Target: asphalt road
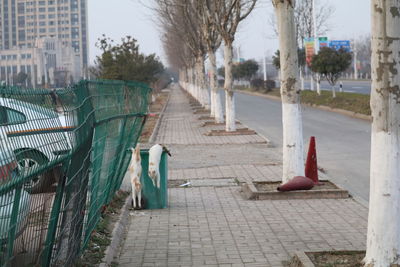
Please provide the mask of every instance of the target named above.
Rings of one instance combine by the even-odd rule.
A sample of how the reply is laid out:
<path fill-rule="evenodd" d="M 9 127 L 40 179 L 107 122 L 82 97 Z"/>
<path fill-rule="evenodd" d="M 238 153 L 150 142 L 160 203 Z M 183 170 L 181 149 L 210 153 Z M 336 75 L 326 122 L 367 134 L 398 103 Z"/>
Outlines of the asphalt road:
<path fill-rule="evenodd" d="M 303 125 L 305 148 L 308 149 L 309 136 L 316 136 L 318 165 L 324 169 L 329 177 L 335 182 L 347 189 L 350 193 L 368 201 L 369 191 L 370 133 L 370 123 L 366 121 L 349 117 L 335 113 L 316 109 L 308 107 L 303 107 Z M 271 100 L 261 97 L 248 95 L 240 93 L 235 93 L 237 118 L 250 127 L 271 140 L 273 145 L 281 151 L 282 143 L 282 136 L 281 103 L 278 101 Z"/>

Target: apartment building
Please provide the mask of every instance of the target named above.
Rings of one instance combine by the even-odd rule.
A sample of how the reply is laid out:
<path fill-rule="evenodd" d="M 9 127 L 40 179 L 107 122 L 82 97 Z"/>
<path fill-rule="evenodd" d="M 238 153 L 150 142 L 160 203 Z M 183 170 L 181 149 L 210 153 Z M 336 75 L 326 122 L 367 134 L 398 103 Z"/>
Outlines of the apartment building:
<path fill-rule="evenodd" d="M 32 47 L 21 47 L 13 49 L 3 50 L 0 53 L 0 80 L 10 85 L 17 85 L 31 87 L 41 86 L 58 87 L 63 87 L 68 85 L 81 79 L 81 59 L 71 46 L 65 46 L 59 39 L 52 37 L 38 38 Z M 24 78 L 21 82 L 21 73 Z"/>
<path fill-rule="evenodd" d="M 72 58 L 67 61 L 73 62 L 78 54 L 80 59 L 81 77 L 84 77 L 88 63 L 88 47 L 87 16 L 87 0 L 0 0 L 0 55 L 17 55 L 20 59 L 25 52 L 20 52 L 25 49 L 36 48 L 43 49 L 37 46 L 39 42 L 48 42 L 49 38 L 58 44 L 58 39 L 66 52 L 70 46 L 73 49 L 66 54 L 71 54 Z M 63 63 L 59 61 L 55 68 L 62 67 Z M 45 61 L 50 62 L 50 57 Z M 7 51 L 8 50 L 13 50 L 13 52 Z M 63 58 L 59 57 L 60 61 Z"/>

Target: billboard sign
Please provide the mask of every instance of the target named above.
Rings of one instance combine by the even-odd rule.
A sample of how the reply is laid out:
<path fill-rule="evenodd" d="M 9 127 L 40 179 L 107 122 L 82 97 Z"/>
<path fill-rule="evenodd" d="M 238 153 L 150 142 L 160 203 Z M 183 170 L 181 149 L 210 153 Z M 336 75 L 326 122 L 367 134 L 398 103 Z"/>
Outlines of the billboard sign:
<path fill-rule="evenodd" d="M 314 44 L 314 38 L 305 38 L 304 40 L 304 44 L 306 56 L 306 62 L 308 66 L 310 66 L 312 58 L 312 57 L 315 53 Z"/>
<path fill-rule="evenodd" d="M 321 49 L 323 47 L 328 47 L 329 43 L 328 42 L 328 38 L 326 37 L 319 37 L 319 49 Z"/>
<path fill-rule="evenodd" d="M 333 41 L 329 41 L 329 47 L 334 49 L 337 50 L 341 49 L 342 48 L 349 52 L 351 51 L 351 45 L 350 40 L 331 40 Z"/>

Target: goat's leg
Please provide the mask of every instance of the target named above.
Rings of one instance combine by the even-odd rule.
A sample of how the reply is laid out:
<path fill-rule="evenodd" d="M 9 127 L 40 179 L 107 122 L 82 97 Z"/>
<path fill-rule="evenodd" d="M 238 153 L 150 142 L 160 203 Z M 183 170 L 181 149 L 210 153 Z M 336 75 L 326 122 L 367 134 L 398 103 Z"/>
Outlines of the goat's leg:
<path fill-rule="evenodd" d="M 138 205 L 140 209 L 141 207 L 141 190 L 139 190 L 138 193 Z"/>
<path fill-rule="evenodd" d="M 136 191 L 133 185 L 132 187 L 132 194 L 133 204 L 133 208 L 136 208 Z"/>

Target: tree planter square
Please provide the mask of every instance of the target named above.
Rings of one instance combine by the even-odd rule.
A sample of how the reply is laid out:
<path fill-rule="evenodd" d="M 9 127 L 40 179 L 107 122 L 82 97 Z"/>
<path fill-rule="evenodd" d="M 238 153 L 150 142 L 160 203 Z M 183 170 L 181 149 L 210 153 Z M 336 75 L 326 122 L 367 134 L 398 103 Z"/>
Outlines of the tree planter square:
<path fill-rule="evenodd" d="M 196 104 L 192 105 L 190 105 L 193 111 L 194 110 L 195 111 L 199 109 L 203 108 L 203 106 Z"/>
<path fill-rule="evenodd" d="M 247 128 L 240 128 L 235 131 L 229 132 L 225 130 L 212 130 L 209 132 L 205 133 L 206 136 L 227 136 L 246 135 L 254 135 L 257 133 L 253 130 L 251 130 Z"/>
<path fill-rule="evenodd" d="M 193 114 L 209 114 L 210 112 L 210 110 L 202 109 L 199 110 L 195 111 L 194 110 Z"/>
<path fill-rule="evenodd" d="M 213 120 L 216 119 L 210 116 L 201 116 L 197 119 L 200 120 Z M 225 114 L 224 117 L 225 119 Z"/>
<path fill-rule="evenodd" d="M 201 127 L 214 126 L 225 126 L 226 124 L 225 122 L 221 123 L 217 123 L 214 121 L 208 121 L 204 122 L 201 126 Z M 236 121 L 236 124 L 242 124 L 238 121 Z"/>
<path fill-rule="evenodd" d="M 242 192 L 245 199 L 254 200 L 275 200 L 298 199 L 335 199 L 348 198 L 349 196 L 348 191 L 340 188 L 331 182 L 327 180 L 320 180 L 321 185 L 316 185 L 310 190 L 301 190 L 284 192 L 280 192 L 275 189 L 282 183 L 279 181 L 256 181 L 244 183 L 242 186 Z"/>
<path fill-rule="evenodd" d="M 363 265 L 361 262 L 365 255 L 365 251 L 329 251 L 313 252 L 309 252 L 297 251 L 287 266 L 290 267 L 306 267 L 329 266 L 352 267 L 362 267 Z"/>

